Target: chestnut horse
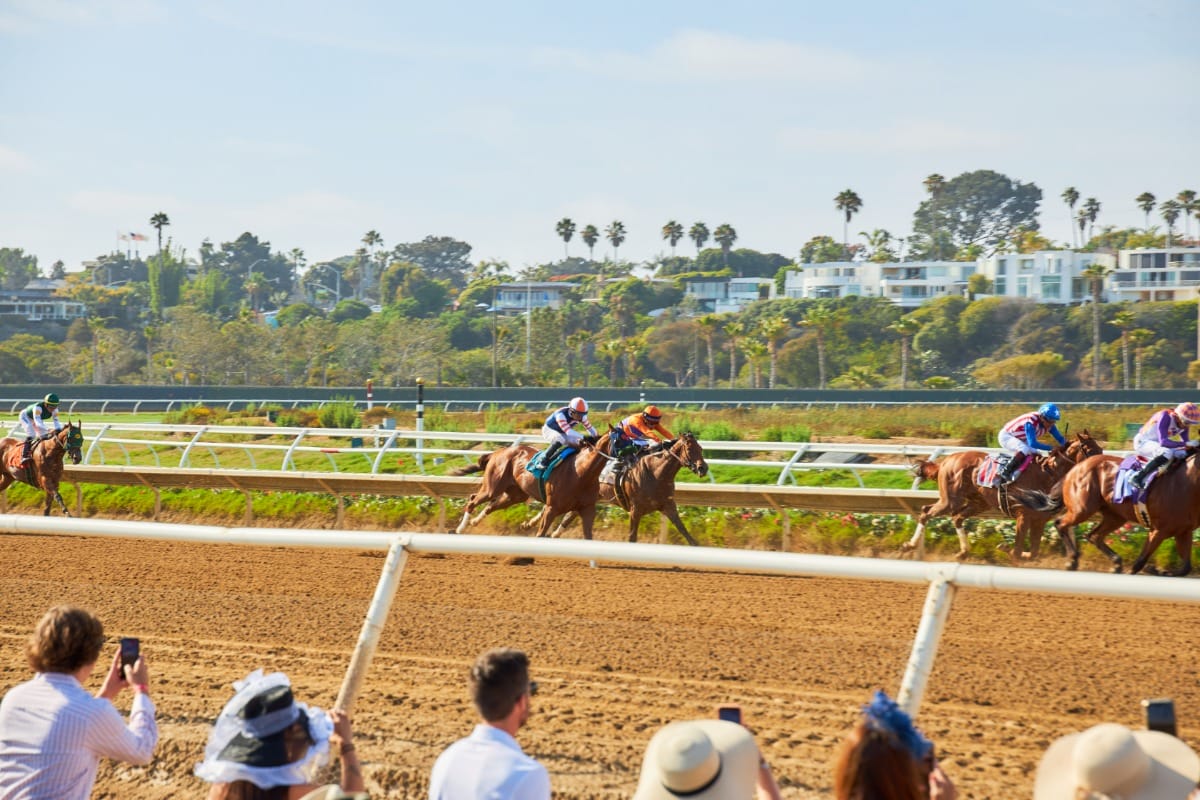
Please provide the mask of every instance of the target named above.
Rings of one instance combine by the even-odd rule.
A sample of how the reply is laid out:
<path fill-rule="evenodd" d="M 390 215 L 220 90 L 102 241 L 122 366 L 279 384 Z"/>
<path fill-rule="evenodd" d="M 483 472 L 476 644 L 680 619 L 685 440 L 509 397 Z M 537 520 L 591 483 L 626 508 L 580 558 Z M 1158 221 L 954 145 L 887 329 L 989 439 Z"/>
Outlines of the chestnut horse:
<path fill-rule="evenodd" d="M 1021 559 L 1027 541 L 1031 559 L 1038 559 L 1043 529 L 1055 514 L 1029 508 L 1013 500 L 1007 512 L 1001 507 L 1000 489 L 979 487 L 973 476 L 988 454 L 982 451 L 966 451 L 949 455 L 940 464 L 924 460 L 914 465 L 914 472 L 925 480 L 937 479 L 940 496 L 938 502 L 922 507 L 914 536 L 901 547 L 906 551 L 914 549 L 923 537 L 928 520 L 948 514 L 953 521 L 960 545 L 959 559 L 965 558 L 969 549 L 964 520 L 992 511 L 998 511 L 1016 519 L 1016 539 L 1011 556 L 1013 562 Z M 1066 448 L 1058 447 L 1029 465 L 1006 489 L 1014 499 L 1016 488 L 1047 490 L 1060 480 L 1077 462 L 1103 451 L 1097 441 L 1086 431 L 1079 434 Z"/>
<path fill-rule="evenodd" d="M 73 464 L 79 464 L 82 458 L 81 449 L 83 442 L 82 425 L 69 422 L 67 426 L 43 439 L 36 441 L 32 447 L 32 463 L 30 467 L 20 467 L 24 440 L 15 438 L 0 438 L 0 493 L 4 492 L 13 482 L 21 482 L 43 490 L 45 494 L 44 516 L 50 514 L 52 501 L 57 500 L 64 514 L 71 515 L 59 491 L 64 465 L 64 455 L 70 456 Z"/>
<path fill-rule="evenodd" d="M 683 433 L 665 448 L 642 456 L 620 476 L 622 493 L 617 493 L 613 484 L 601 483 L 599 499 L 604 502 L 616 504 L 630 514 L 630 542 L 636 542 L 642 517 L 658 510 L 669 520 L 690 545 L 699 546 L 680 518 L 674 498 L 675 478 L 680 469 L 685 467 L 700 477 L 707 475 L 708 466 L 703 457 L 703 450 L 693 433 Z M 574 514 L 567 514 L 550 536 L 558 537 L 573 520 Z"/>
<path fill-rule="evenodd" d="M 1078 569 L 1080 552 L 1074 533 L 1074 527 L 1099 513 L 1102 519 L 1087 533 L 1087 539 L 1109 558 L 1116 573 L 1123 572 L 1123 559 L 1105 543 L 1105 537 L 1127 523 L 1141 524 L 1133 502 L 1113 503 L 1111 499 L 1121 458 L 1114 456 L 1095 456 L 1078 463 L 1050 492 L 1036 491 L 1013 493 L 1018 501 L 1031 507 L 1035 512 L 1061 515 L 1054 521 L 1068 550 L 1068 570 Z M 1192 532 L 1200 525 L 1200 462 L 1194 449 L 1185 459 L 1151 482 L 1145 505 L 1151 525 L 1144 546 L 1132 565 L 1131 572 L 1135 574 L 1144 569 L 1149 573 L 1158 574 L 1154 566 L 1148 563 L 1161 544 L 1172 536 L 1182 564 L 1178 570 L 1162 573 L 1171 576 L 1185 576 L 1191 571 Z"/>
<path fill-rule="evenodd" d="M 584 442 L 584 449 L 568 457 L 554 468 L 545 482 L 545 509 L 522 527 L 538 526 L 537 537 L 545 536 L 556 518 L 569 512 L 576 512 L 582 521 L 584 537 L 591 540 L 595 514 L 595 506 L 599 496 L 599 475 L 610 456 L 606 454 L 607 437 L 599 445 L 589 436 Z M 539 450 L 530 445 L 516 444 L 482 455 L 475 465 L 452 471 L 453 476 L 484 472 L 481 484 L 468 500 L 463 517 L 455 532 L 463 533 L 469 524 L 475 524 L 491 512 L 533 499 L 540 499 L 539 480 L 524 467 Z M 470 515 L 482 504 L 483 508 L 473 519 Z"/>

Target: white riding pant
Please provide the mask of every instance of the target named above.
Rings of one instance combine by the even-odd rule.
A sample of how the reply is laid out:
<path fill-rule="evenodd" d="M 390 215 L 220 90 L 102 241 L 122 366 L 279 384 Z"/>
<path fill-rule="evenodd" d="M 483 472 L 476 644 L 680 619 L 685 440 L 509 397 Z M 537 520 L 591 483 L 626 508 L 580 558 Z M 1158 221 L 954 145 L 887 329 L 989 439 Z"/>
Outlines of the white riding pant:
<path fill-rule="evenodd" d="M 1012 454 L 1018 453 L 1022 453 L 1028 456 L 1032 456 L 1036 455 L 1036 449 L 1026 442 L 1013 434 L 1007 431 L 1002 430 L 998 436 L 999 445 L 1005 450 Z"/>
<path fill-rule="evenodd" d="M 44 428 L 39 432 L 36 420 L 24 410 L 19 416 L 19 422 L 23 425 L 26 430 L 28 438 L 38 438 L 42 433 L 49 432 L 49 428 Z"/>
<path fill-rule="evenodd" d="M 544 440 L 550 443 L 556 442 L 568 446 L 577 447 L 582 443 L 583 439 L 582 435 L 572 429 L 565 434 L 545 424 L 540 431 Z"/>
<path fill-rule="evenodd" d="M 1136 445 L 1134 449 L 1138 455 L 1150 460 L 1158 456 L 1163 455 L 1170 459 L 1186 457 L 1187 452 L 1185 448 L 1171 448 L 1165 447 L 1156 441 L 1150 440 Z"/>

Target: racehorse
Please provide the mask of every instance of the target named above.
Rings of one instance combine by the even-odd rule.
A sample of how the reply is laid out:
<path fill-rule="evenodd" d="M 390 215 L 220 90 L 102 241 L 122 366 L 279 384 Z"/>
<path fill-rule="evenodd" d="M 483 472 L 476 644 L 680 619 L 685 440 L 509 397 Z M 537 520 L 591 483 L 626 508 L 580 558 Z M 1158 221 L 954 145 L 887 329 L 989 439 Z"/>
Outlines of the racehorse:
<path fill-rule="evenodd" d="M 545 480 L 545 498 L 542 497 L 538 479 L 524 467 L 538 451 L 533 446 L 516 444 L 482 455 L 476 464 L 452 472 L 453 476 L 484 472 L 481 484 L 468 500 L 463 517 L 455 532 L 463 533 L 469 524 L 476 524 L 487 514 L 534 498 L 544 501 L 545 509 L 522 527 L 531 527 L 537 522 L 539 537 L 547 535 L 552 524 L 558 517 L 569 512 L 575 512 L 582 521 L 584 537 L 591 540 L 595 514 L 595 506 L 599 496 L 599 475 L 610 457 L 607 453 L 607 437 L 598 444 L 593 437 L 586 437 L 581 451 L 559 463 Z M 471 513 L 482 504 L 483 510 L 472 519 Z"/>
<path fill-rule="evenodd" d="M 979 487 L 973 477 L 988 454 L 981 451 L 967 451 L 948 455 L 940 464 L 925 460 L 913 465 L 913 471 L 923 479 L 937 480 L 940 496 L 938 502 L 922 507 L 915 533 L 901 548 L 906 551 L 914 549 L 922 539 L 928 520 L 948 514 L 953 521 L 960 545 L 959 560 L 968 555 L 968 542 L 964 520 L 992 511 L 998 511 L 1016 519 L 1016 539 L 1011 556 L 1014 562 L 1022 557 L 1027 541 L 1032 561 L 1038 558 L 1044 525 L 1054 517 L 1053 513 L 1035 510 L 1018 503 L 1011 504 L 1001 497 L 1001 489 Z M 1102 452 L 1101 445 L 1085 430 L 1065 447 L 1056 447 L 1043 458 L 1036 459 L 1004 490 L 1006 494 L 1016 488 L 1047 490 L 1060 480 L 1072 466 L 1085 458 Z"/>
<path fill-rule="evenodd" d="M 1020 503 L 1030 505 L 1037 513 L 1060 514 L 1055 522 L 1068 551 L 1068 570 L 1078 569 L 1080 550 L 1073 532 L 1076 525 L 1099 513 L 1102 520 L 1087 533 L 1087 539 L 1109 558 L 1116 573 L 1123 572 L 1123 560 L 1105 543 L 1105 537 L 1126 523 L 1144 524 L 1137 516 L 1137 505 L 1133 502 L 1113 503 L 1111 499 L 1121 458 L 1114 456 L 1095 456 L 1082 461 L 1066 473 L 1062 481 L 1050 491 L 1028 491 L 1015 495 Z M 1178 570 L 1162 573 L 1171 576 L 1185 576 L 1191 571 L 1192 532 L 1200 525 L 1200 460 L 1195 449 L 1182 462 L 1151 482 L 1145 505 L 1151 529 L 1130 571 L 1135 574 L 1145 568 L 1148 573 L 1158 574 L 1154 566 L 1148 563 L 1161 544 L 1173 536 L 1182 565 Z"/>
<path fill-rule="evenodd" d="M 699 546 L 680 518 L 674 498 L 675 477 L 683 466 L 702 477 L 708 474 L 708 466 L 703 457 L 703 449 L 692 433 L 683 433 L 663 449 L 642 456 L 619 477 L 620 492 L 615 484 L 601 483 L 599 499 L 603 502 L 615 503 L 630 514 L 630 542 L 637 542 L 640 522 L 645 515 L 657 511 L 665 515 L 690 545 Z M 573 520 L 573 514 L 567 514 L 550 536 L 557 537 Z"/>
<path fill-rule="evenodd" d="M 64 455 L 70 456 L 73 464 L 78 464 L 82 459 L 81 449 L 83 444 L 82 425 L 69 422 L 67 426 L 32 445 L 32 464 L 28 467 L 20 466 L 24 441 L 16 438 L 0 438 L 0 493 L 4 492 L 11 483 L 20 482 L 42 489 L 45 493 L 44 515 L 50 515 L 52 501 L 57 500 L 64 514 L 71 515 L 59 491 L 59 487 L 64 467 Z"/>

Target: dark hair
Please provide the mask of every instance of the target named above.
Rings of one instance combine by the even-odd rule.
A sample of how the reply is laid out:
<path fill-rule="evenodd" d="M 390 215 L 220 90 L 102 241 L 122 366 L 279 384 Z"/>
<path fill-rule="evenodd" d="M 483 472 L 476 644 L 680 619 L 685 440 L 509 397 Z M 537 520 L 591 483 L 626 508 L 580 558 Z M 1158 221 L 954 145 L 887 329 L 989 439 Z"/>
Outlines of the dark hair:
<path fill-rule="evenodd" d="M 35 671 L 41 673 L 72 673 L 84 666 L 97 661 L 104 642 L 103 625 L 97 617 L 83 609 L 65 605 L 52 607 L 39 621 L 27 641 L 26 654 L 29 665 Z"/>
<path fill-rule="evenodd" d="M 521 651 L 508 648 L 497 648 L 486 652 L 479 656 L 471 670 L 470 677 L 473 701 L 482 718 L 489 722 L 495 722 L 508 717 L 517 701 L 529 690 L 528 657 Z"/>
<path fill-rule="evenodd" d="M 238 780 L 224 785 L 217 796 L 223 800 L 287 800 L 291 787 L 285 785 L 264 789 L 260 788 L 252 782 L 244 780 Z"/>
<path fill-rule="evenodd" d="M 874 729 L 865 721 L 860 721 L 846 739 L 836 762 L 834 774 L 836 800 L 922 800 L 928 797 L 928 767 L 920 763 L 902 746 L 884 733 Z"/>

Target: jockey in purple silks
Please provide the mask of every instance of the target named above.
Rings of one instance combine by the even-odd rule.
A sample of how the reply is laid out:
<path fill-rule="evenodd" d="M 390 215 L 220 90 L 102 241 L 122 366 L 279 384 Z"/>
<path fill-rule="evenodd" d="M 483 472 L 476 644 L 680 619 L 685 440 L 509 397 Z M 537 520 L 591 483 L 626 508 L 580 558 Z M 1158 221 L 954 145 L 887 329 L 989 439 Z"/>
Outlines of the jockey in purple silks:
<path fill-rule="evenodd" d="M 1137 454 L 1147 459 L 1146 463 L 1129 482 L 1140 491 L 1151 473 L 1167 465 L 1173 459 L 1185 456 L 1189 445 L 1195 446 L 1197 442 L 1188 440 L 1189 426 L 1200 424 L 1200 407 L 1191 402 L 1184 402 L 1172 409 L 1163 409 L 1157 412 L 1145 423 L 1134 437 L 1133 444 Z"/>
<path fill-rule="evenodd" d="M 1012 455 L 999 476 L 1001 483 L 1007 483 L 1012 480 L 1018 468 L 1038 450 L 1049 451 L 1053 448 L 1038 441 L 1038 437 L 1044 433 L 1048 433 L 1062 446 L 1066 446 L 1066 440 L 1057 429 L 1055 423 L 1062 417 L 1059 408 L 1054 403 L 1045 403 L 1034 412 L 1021 415 L 1011 420 L 1002 427 L 998 437 L 1000 446 Z"/>

